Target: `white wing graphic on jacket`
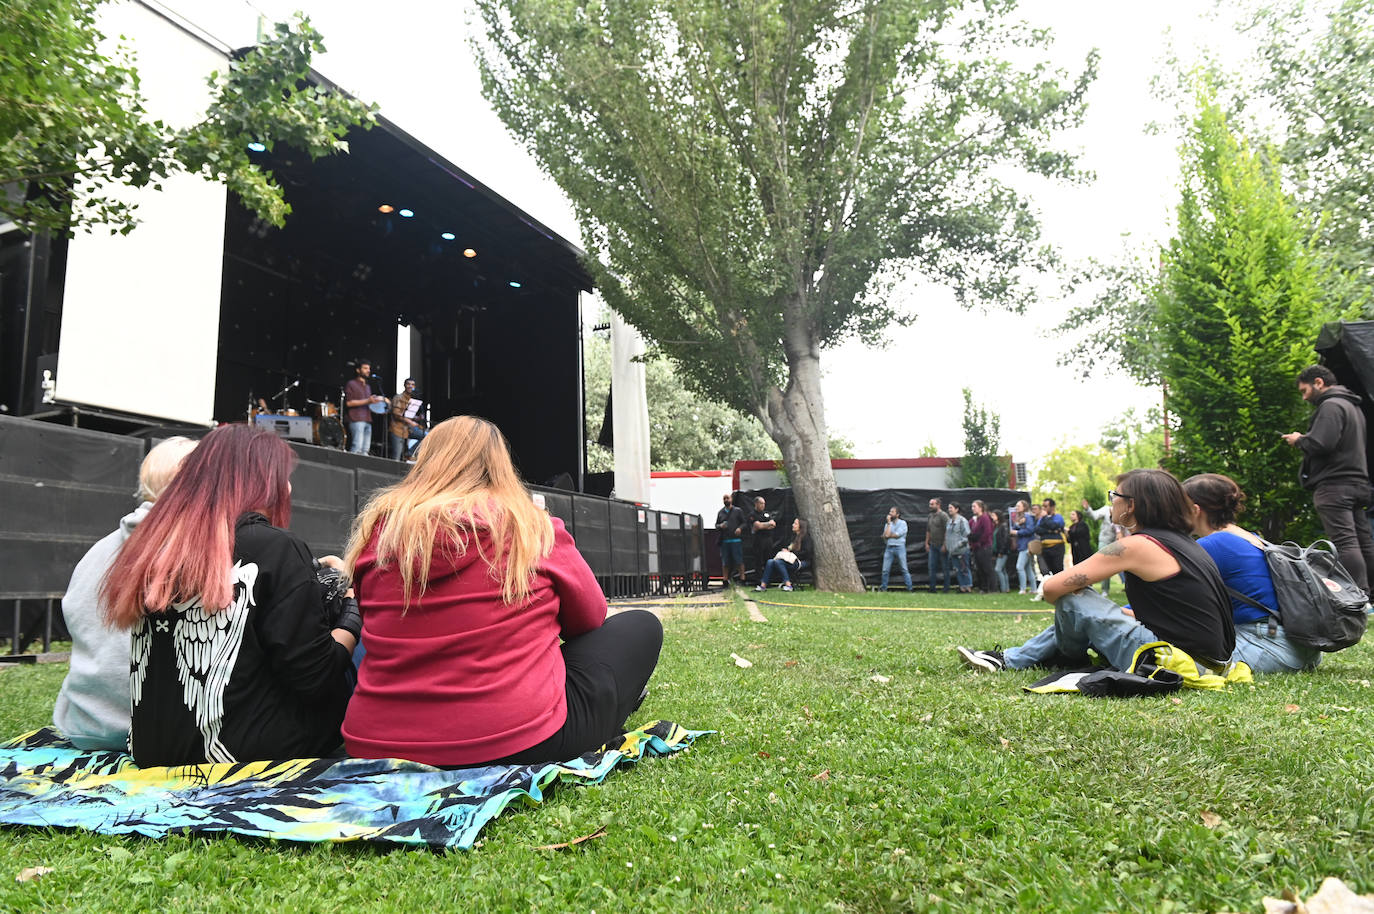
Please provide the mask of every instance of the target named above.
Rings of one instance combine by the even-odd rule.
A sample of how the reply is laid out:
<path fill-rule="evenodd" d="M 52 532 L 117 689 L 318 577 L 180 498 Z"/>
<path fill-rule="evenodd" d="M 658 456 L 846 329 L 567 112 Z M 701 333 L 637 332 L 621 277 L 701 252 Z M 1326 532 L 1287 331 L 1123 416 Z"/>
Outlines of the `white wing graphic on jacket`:
<path fill-rule="evenodd" d="M 183 699 L 204 739 L 205 757 L 210 762 L 232 762 L 237 760 L 219 741 L 224 708 L 223 696 L 241 647 L 250 607 L 255 605 L 254 588 L 259 567 L 253 563 L 243 564 L 236 562 L 232 570 L 233 599 L 226 609 L 212 613 L 206 612 L 198 601 L 174 607 L 183 612 L 172 633 L 178 677 L 183 687 Z"/>

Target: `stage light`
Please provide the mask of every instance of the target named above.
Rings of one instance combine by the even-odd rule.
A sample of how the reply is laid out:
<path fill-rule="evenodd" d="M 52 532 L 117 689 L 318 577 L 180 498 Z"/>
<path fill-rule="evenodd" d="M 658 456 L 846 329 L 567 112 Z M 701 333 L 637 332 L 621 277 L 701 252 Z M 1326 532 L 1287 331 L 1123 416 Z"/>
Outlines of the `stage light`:
<path fill-rule="evenodd" d="M 389 204 L 383 204 L 378 207 L 378 211 L 384 214 L 389 214 L 394 211 L 394 207 Z"/>
<path fill-rule="evenodd" d="M 463 255 L 467 258 L 474 258 L 477 256 L 477 252 L 473 248 L 468 248 L 463 251 Z"/>
<path fill-rule="evenodd" d="M 518 289 L 522 287 L 522 283 L 515 281 L 509 281 L 508 285 L 512 288 Z"/>
<path fill-rule="evenodd" d="M 266 148 L 265 144 L 255 141 L 247 144 L 248 150 L 254 152 L 264 152 Z"/>
<path fill-rule="evenodd" d="M 404 209 L 399 210 L 399 215 L 405 218 L 409 218 L 415 216 L 412 210 L 402 208 Z"/>
<path fill-rule="evenodd" d="M 450 232 L 444 232 L 440 234 L 442 239 L 448 241 L 453 241 L 456 237 L 454 233 Z"/>

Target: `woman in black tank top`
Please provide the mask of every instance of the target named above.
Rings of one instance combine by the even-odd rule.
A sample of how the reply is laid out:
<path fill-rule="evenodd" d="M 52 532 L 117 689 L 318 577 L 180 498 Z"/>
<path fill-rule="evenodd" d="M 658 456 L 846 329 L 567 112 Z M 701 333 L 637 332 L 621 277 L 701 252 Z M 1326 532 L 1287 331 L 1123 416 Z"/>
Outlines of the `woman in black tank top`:
<path fill-rule="evenodd" d="M 1192 507 L 1178 480 L 1163 470 L 1137 469 L 1118 476 L 1111 495 L 1112 520 L 1132 533 L 1064 572 L 1044 580 L 1044 598 L 1056 604 L 1054 624 L 1019 647 L 1003 651 L 956 648 L 967 664 L 979 670 L 1021 669 L 1037 666 L 1078 666 L 1087 664 L 1089 646 L 1117 669 L 1127 669 L 1141 645 L 1164 640 L 1180 648 L 1206 667 L 1227 663 L 1236 644 L 1229 599 L 1214 561 L 1190 538 Z M 1125 609 L 1088 588 L 1118 573 L 1124 573 L 1131 609 Z"/>

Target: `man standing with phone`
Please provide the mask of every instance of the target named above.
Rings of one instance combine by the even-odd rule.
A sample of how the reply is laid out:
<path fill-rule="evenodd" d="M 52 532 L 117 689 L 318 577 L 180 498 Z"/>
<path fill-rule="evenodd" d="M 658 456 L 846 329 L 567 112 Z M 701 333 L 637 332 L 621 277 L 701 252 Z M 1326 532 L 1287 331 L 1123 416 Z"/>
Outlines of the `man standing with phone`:
<path fill-rule="evenodd" d="M 1307 433 L 1292 432 L 1281 436 L 1286 443 L 1303 451 L 1300 478 L 1302 485 L 1313 492 L 1313 502 L 1327 536 L 1335 546 L 1341 563 L 1357 584 L 1368 592 L 1370 588 L 1369 574 L 1374 567 L 1374 541 L 1364 509 L 1369 505 L 1370 487 L 1366 459 L 1366 424 L 1359 395 L 1337 382 L 1335 374 L 1325 366 L 1315 365 L 1304 369 L 1297 377 L 1297 386 L 1303 399 L 1315 407 Z"/>
<path fill-rule="evenodd" d="M 883 533 L 885 545 L 882 563 L 881 584 L 880 591 L 887 591 L 891 566 L 895 560 L 898 564 L 907 592 L 913 591 L 912 581 L 908 568 L 906 552 L 906 538 L 908 527 L 906 521 L 901 518 L 899 508 L 892 506 L 887 515 Z"/>

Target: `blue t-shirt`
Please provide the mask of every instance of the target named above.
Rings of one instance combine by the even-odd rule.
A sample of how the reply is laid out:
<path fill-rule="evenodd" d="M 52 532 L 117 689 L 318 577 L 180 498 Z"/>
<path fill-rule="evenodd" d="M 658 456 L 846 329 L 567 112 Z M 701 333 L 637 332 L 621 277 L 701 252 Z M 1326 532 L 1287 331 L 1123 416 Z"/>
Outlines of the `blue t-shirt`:
<path fill-rule="evenodd" d="M 890 522 L 891 532 L 895 535 L 891 538 L 885 539 L 886 546 L 891 547 L 898 547 L 905 549 L 908 524 L 900 517 Z"/>
<path fill-rule="evenodd" d="M 1242 537 L 1225 531 L 1219 531 L 1197 539 L 1198 543 L 1214 560 L 1227 587 L 1233 589 L 1278 612 L 1277 600 L 1269 570 L 1263 551 Z M 1232 597 L 1233 623 L 1245 623 L 1263 621 L 1271 617 L 1260 610 Z"/>

